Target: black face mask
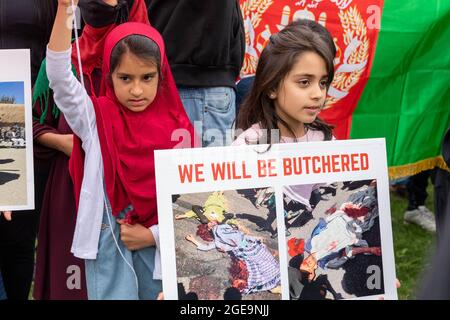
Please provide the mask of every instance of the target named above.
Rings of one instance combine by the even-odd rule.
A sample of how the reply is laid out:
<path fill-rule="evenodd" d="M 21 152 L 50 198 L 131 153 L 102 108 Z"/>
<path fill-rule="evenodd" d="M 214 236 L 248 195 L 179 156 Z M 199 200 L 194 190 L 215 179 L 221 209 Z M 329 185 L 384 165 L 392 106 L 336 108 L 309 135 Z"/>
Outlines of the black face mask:
<path fill-rule="evenodd" d="M 82 17 L 85 23 L 95 28 L 99 28 L 104 27 L 111 24 L 118 24 L 123 23 L 128 21 L 129 13 L 130 12 L 134 2 L 134 0 L 119 0 L 117 6 L 113 7 L 103 2 L 103 0 L 80 0 L 79 5 L 81 12 Z"/>

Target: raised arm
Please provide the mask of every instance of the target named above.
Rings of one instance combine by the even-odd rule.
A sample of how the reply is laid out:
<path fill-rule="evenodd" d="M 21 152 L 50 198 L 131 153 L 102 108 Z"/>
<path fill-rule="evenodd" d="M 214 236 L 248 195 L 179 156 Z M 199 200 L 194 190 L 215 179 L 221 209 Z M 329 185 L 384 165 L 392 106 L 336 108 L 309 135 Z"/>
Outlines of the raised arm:
<path fill-rule="evenodd" d="M 48 46 L 50 50 L 57 52 L 61 52 L 66 51 L 71 48 L 72 23 L 74 16 L 74 8 L 71 8 L 72 0 L 58 0 L 58 5 L 57 12 L 50 39 Z M 78 4 L 78 0 L 73 0 L 75 6 Z"/>
<path fill-rule="evenodd" d="M 50 86 L 54 93 L 54 99 L 59 109 L 63 112 L 66 119 L 73 132 L 84 141 L 88 140 L 96 133 L 95 122 L 95 114 L 92 103 L 86 91 L 78 81 L 72 72 L 72 67 L 71 54 L 72 50 L 71 41 L 73 13 L 70 0 L 58 0 L 58 8 L 47 51 L 47 75 L 49 80 Z M 75 5 L 79 0 L 74 0 Z"/>

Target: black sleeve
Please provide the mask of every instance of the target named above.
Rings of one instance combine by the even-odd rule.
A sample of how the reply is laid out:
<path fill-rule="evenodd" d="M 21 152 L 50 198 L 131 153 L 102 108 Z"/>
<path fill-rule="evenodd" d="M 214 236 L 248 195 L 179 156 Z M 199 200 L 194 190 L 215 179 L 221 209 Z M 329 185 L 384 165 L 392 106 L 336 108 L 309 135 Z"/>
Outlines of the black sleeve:
<path fill-rule="evenodd" d="M 234 26 L 235 42 L 234 55 L 236 59 L 235 65 L 237 65 L 239 70 L 241 70 L 243 65 L 245 54 L 245 29 L 244 24 L 243 17 L 238 0 L 234 1 L 236 3 L 234 15 Z"/>

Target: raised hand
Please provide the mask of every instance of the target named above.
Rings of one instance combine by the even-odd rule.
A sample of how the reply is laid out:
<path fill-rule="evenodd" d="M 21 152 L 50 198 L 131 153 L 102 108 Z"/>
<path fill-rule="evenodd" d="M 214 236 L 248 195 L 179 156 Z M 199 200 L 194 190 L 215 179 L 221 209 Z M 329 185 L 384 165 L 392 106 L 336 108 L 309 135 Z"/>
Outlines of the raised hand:
<path fill-rule="evenodd" d="M 12 212 L 10 211 L 2 211 L 1 213 L 0 211 L 0 216 L 2 213 L 7 221 L 11 221 L 12 219 Z"/>
<path fill-rule="evenodd" d="M 67 7 L 72 5 L 72 0 L 58 0 L 58 5 L 62 6 Z M 77 5 L 79 0 L 73 0 L 73 4 L 76 5 Z M 105 2 L 107 2 L 106 0 Z"/>
<path fill-rule="evenodd" d="M 118 0 L 103 0 L 103 2 L 111 6 L 116 6 L 118 4 Z"/>
<path fill-rule="evenodd" d="M 78 4 L 78 0 L 58 0 L 58 7 L 49 43 L 48 48 L 53 51 L 58 52 L 62 52 L 71 49 L 71 39 L 72 33 L 73 21 L 75 10 L 70 6 Z"/>

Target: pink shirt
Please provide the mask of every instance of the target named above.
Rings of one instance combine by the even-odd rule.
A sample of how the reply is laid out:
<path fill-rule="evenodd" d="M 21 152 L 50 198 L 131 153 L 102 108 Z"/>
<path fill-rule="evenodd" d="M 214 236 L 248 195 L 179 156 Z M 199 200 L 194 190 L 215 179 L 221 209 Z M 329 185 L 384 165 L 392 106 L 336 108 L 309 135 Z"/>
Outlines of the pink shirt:
<path fill-rule="evenodd" d="M 260 124 L 253 124 L 251 127 L 238 136 L 238 137 L 232 144 L 232 146 L 239 146 L 249 144 L 255 144 L 258 142 L 259 138 L 263 136 L 265 132 L 263 131 L 266 129 L 261 129 Z M 285 143 L 300 142 L 319 141 L 323 141 L 325 137 L 323 132 L 316 130 L 308 129 L 305 135 L 296 139 L 289 137 L 283 137 L 285 136 L 280 137 L 280 140 Z"/>
<path fill-rule="evenodd" d="M 312 210 L 309 201 L 312 191 L 323 185 L 324 184 L 312 184 L 308 185 L 297 185 L 285 186 L 283 189 L 284 194 L 288 196 L 289 198 L 305 205 L 310 210 Z M 232 144 L 232 146 L 239 146 L 249 144 L 256 144 L 260 138 L 265 134 L 264 129 L 261 129 L 260 124 L 253 124 L 251 127 L 238 136 L 238 137 Z M 322 131 L 308 129 L 305 135 L 296 139 L 289 137 L 280 136 L 280 142 L 285 143 L 319 141 L 324 141 L 325 136 Z M 335 140 L 334 136 L 331 140 Z"/>

